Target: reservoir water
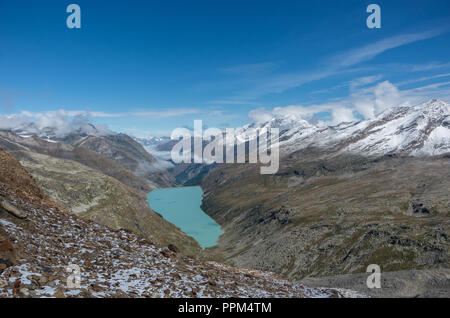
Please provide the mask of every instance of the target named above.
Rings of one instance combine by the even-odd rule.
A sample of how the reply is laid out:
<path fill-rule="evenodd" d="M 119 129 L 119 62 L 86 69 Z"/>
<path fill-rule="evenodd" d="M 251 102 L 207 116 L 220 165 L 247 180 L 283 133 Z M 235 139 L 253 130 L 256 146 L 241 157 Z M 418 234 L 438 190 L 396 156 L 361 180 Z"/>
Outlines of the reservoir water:
<path fill-rule="evenodd" d="M 214 246 L 219 236 L 223 233 L 219 225 L 212 218 L 202 211 L 201 207 L 203 191 L 200 187 L 182 187 L 178 188 L 154 189 L 148 196 L 148 201 L 152 209 L 162 215 L 168 221 L 179 227 L 182 231 L 196 239 L 203 248 Z"/>

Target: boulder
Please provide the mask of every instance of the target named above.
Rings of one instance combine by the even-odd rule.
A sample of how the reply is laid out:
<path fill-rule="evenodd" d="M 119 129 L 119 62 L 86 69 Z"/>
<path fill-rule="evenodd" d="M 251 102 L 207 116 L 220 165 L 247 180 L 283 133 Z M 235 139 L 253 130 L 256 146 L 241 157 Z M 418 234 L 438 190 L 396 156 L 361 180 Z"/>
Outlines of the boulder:
<path fill-rule="evenodd" d="M 0 207 L 14 216 L 18 218 L 23 219 L 27 217 L 26 213 L 20 210 L 5 200 L 4 200 L 0 202 Z"/>

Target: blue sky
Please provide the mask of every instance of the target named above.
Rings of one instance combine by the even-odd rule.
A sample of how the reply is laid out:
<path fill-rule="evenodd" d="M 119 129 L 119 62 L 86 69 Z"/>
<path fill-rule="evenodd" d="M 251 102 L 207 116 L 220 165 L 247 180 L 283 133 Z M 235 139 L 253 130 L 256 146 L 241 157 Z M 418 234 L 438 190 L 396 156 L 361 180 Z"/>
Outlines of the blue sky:
<path fill-rule="evenodd" d="M 202 119 L 207 126 L 222 127 L 238 127 L 252 120 L 259 121 L 274 115 L 294 114 L 311 121 L 330 124 L 370 117 L 390 106 L 415 103 L 432 98 L 450 99 L 450 4 L 449 0 L 413 1 L 390 0 L 300 1 L 85 1 L 43 1 L 3 0 L 0 4 L 0 109 L 3 115 L 19 114 L 40 120 L 44 116 L 51 118 L 56 110 L 67 116 L 87 112 L 94 123 L 107 125 L 113 130 L 141 136 L 150 135 L 167 135 L 176 127 L 192 127 L 194 119 Z M 81 8 L 82 29 L 67 29 L 66 24 L 66 6 L 76 2 Z M 382 29 L 368 29 L 366 8 L 372 2 L 381 6 Z"/>

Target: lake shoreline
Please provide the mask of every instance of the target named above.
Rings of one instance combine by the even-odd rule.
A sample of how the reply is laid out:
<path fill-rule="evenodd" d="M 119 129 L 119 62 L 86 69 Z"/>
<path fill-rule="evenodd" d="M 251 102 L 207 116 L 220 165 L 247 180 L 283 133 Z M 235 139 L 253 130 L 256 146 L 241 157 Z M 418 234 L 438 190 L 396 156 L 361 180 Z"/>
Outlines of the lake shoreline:
<path fill-rule="evenodd" d="M 219 224 L 206 213 L 201 208 L 203 201 L 203 189 L 199 186 L 160 188 L 153 190 L 147 194 L 148 202 L 151 209 L 163 217 L 167 221 L 180 228 L 183 232 L 192 237 L 198 242 L 203 249 L 210 248 L 216 246 L 219 238 L 224 232 Z"/>

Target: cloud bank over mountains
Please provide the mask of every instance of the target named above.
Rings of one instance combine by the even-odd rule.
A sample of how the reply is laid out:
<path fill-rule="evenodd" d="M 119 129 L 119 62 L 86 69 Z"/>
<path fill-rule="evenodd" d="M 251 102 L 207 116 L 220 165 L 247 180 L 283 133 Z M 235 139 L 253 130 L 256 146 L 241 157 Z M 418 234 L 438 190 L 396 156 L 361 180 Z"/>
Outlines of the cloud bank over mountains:
<path fill-rule="evenodd" d="M 361 78 L 348 83 L 350 93 L 348 97 L 328 101 L 324 103 L 308 105 L 289 105 L 276 107 L 270 110 L 264 108 L 260 108 L 250 111 L 249 116 L 250 120 L 255 123 L 263 123 L 275 118 L 288 118 L 307 121 L 319 125 L 335 125 L 345 122 L 351 122 L 363 119 L 372 119 L 385 110 L 392 107 L 401 106 L 409 106 L 416 105 L 432 98 L 440 98 L 447 99 L 450 95 L 450 90 L 443 91 L 441 86 L 448 86 L 450 82 L 442 82 L 437 84 L 424 86 L 407 90 L 402 90 L 396 85 L 387 80 L 379 82 L 380 76 L 370 76 Z M 442 95 L 443 92 L 448 94 Z"/>
<path fill-rule="evenodd" d="M 24 111 L 18 114 L 6 115 L 0 115 L 0 129 L 5 130 L 12 130 L 20 133 L 34 135 L 57 138 L 62 138 L 74 132 L 84 133 L 92 135 L 108 135 L 115 134 L 105 126 L 107 125 L 96 125 L 95 127 L 91 124 L 92 114 L 87 111 L 69 111 L 61 109 L 62 110 L 44 112 L 40 113 L 35 113 Z"/>
<path fill-rule="evenodd" d="M 269 121 L 274 118 L 286 118 L 299 121 L 304 120 L 312 124 L 322 126 L 339 124 L 343 122 L 352 122 L 364 119 L 372 119 L 390 107 L 416 105 L 431 98 L 442 97 L 442 87 L 448 86 L 450 82 L 443 82 L 407 90 L 402 90 L 396 85 L 387 80 L 381 81 L 381 76 L 370 76 L 357 79 L 344 85 L 349 85 L 349 96 L 341 99 L 331 100 L 323 103 L 308 105 L 290 105 L 276 107 L 272 109 L 258 108 L 250 111 L 248 115 L 251 122 L 259 124 Z M 92 125 L 92 119 L 96 117 L 108 118 L 115 114 L 85 111 L 71 111 L 60 109 L 61 110 L 37 113 L 26 111 L 17 114 L 7 115 L 0 115 L 0 129 L 17 131 L 26 134 L 31 134 L 56 138 L 62 138 L 74 132 L 100 136 L 116 134 L 105 125 Z M 141 116 L 160 118 L 169 115 L 168 111 L 161 114 L 141 114 Z M 197 116 L 202 119 L 202 112 Z M 116 114 L 123 117 L 127 114 Z"/>
<path fill-rule="evenodd" d="M 336 125 L 345 122 L 351 122 L 374 118 L 388 108 L 399 106 L 413 106 L 433 98 L 437 98 L 448 101 L 450 97 L 450 73 L 444 73 L 435 75 L 397 83 L 386 80 L 379 74 L 357 78 L 328 89 L 331 90 L 348 88 L 348 95 L 340 98 L 326 99 L 322 103 L 289 105 L 268 108 L 264 107 L 254 109 L 248 112 L 249 121 L 257 124 L 267 122 L 274 118 L 288 118 L 295 121 L 305 120 L 311 124 L 322 126 Z M 32 134 L 52 138 L 62 138 L 73 132 L 99 136 L 115 134 L 107 125 L 92 124 L 94 117 L 97 122 L 107 123 L 110 118 L 120 117 L 127 122 L 122 128 L 121 132 L 131 131 L 126 125 L 133 125 L 133 119 L 140 118 L 158 119 L 185 116 L 194 114 L 197 119 L 205 119 L 213 113 L 194 109 L 184 109 L 119 113 L 108 113 L 95 111 L 71 110 L 60 109 L 56 111 L 36 112 L 23 111 L 17 114 L 5 115 L 0 115 L 0 130 L 12 130 L 24 134 Z M 442 78 L 441 82 L 429 84 L 429 79 Z M 413 88 L 401 89 L 417 82 L 420 85 Z M 220 112 L 216 112 L 213 117 L 227 116 Z M 322 94 L 321 90 L 313 93 Z M 186 120 L 186 125 L 190 124 Z"/>

